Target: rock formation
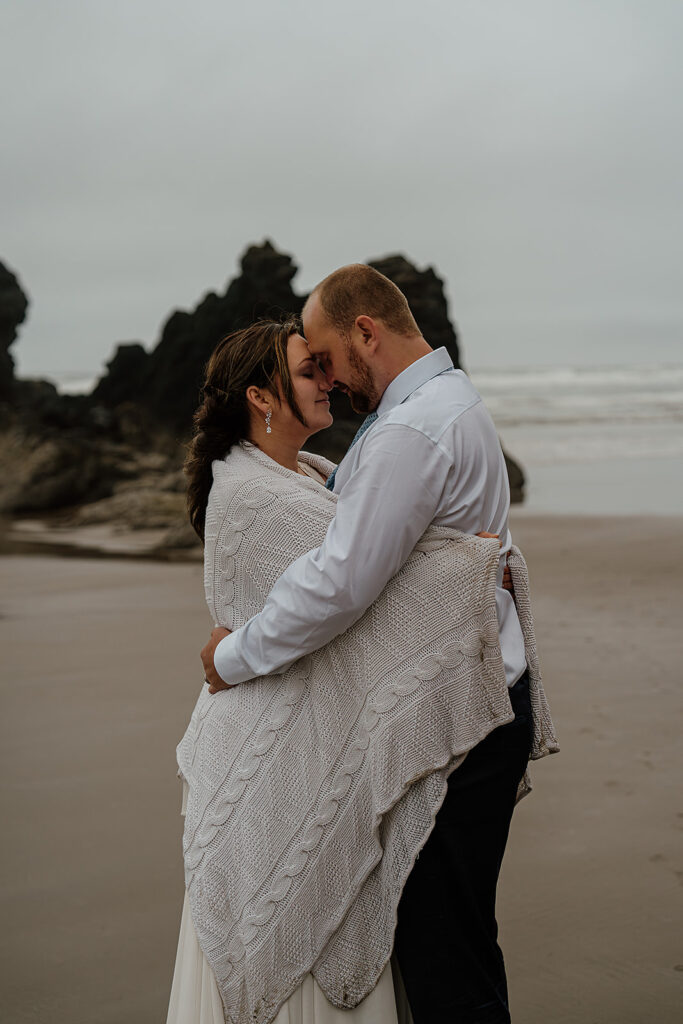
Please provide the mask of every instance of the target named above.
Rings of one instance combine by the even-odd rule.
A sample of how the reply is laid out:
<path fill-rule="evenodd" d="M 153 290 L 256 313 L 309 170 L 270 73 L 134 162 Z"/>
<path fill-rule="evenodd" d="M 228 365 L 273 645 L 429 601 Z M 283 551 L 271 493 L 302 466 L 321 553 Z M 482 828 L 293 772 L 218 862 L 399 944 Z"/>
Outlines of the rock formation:
<path fill-rule="evenodd" d="M 277 252 L 270 241 L 247 248 L 241 262 L 241 274 L 230 283 L 224 295 L 208 293 L 192 312 L 176 311 L 166 321 L 157 344 L 149 355 L 139 344 L 120 345 L 108 366 L 108 370 L 93 392 L 93 400 L 112 410 L 124 402 L 133 402 L 147 410 L 153 423 L 168 429 L 182 437 L 189 432 L 193 412 L 197 404 L 204 366 L 217 342 L 228 333 L 252 322 L 256 318 L 300 313 L 307 295 L 296 295 L 290 284 L 298 269 L 290 257 Z M 457 336 L 449 318 L 442 282 L 431 268 L 421 271 L 402 256 L 392 256 L 370 263 L 397 284 L 407 297 L 420 328 L 434 346 L 446 345 L 455 363 L 459 367 Z M 341 458 L 362 419 L 352 411 L 345 395 L 336 392 L 333 396 L 334 427 L 310 441 L 313 447 L 336 461 Z"/>
<path fill-rule="evenodd" d="M 241 271 L 221 295 L 210 291 L 192 311 L 174 311 L 164 324 L 157 345 L 149 352 L 138 341 L 118 345 L 103 377 L 89 396 L 61 395 L 46 381 L 16 381 L 9 348 L 25 315 L 28 302 L 14 275 L 0 264 L 0 408 L 4 410 L 2 445 L 0 449 L 0 511 L 26 514 L 65 508 L 72 523 L 101 522 L 109 518 L 135 529 L 152 522 L 178 526 L 183 487 L 180 469 L 205 366 L 210 353 L 222 337 L 258 318 L 300 313 L 307 296 L 294 293 L 291 283 L 298 267 L 268 241 L 248 247 L 241 260 Z M 370 262 L 404 291 L 421 331 L 434 347 L 446 346 L 456 366 L 460 366 L 457 334 L 449 317 L 443 283 L 431 267 L 421 271 L 399 254 Z M 361 420 L 351 409 L 344 394 L 333 395 L 334 427 L 310 440 L 309 446 L 337 462 L 343 455 Z M 517 464 L 507 459 L 513 500 L 522 500 L 523 476 Z M 173 544 L 186 545 L 189 534 L 181 529 Z"/>
<path fill-rule="evenodd" d="M 14 274 L 0 262 L 0 403 L 10 402 L 13 396 L 15 380 L 14 371 L 14 362 L 9 350 L 17 335 L 17 328 L 24 321 L 28 305 L 28 300 Z"/>
<path fill-rule="evenodd" d="M 291 281 L 298 270 L 290 257 L 277 252 L 268 240 L 261 245 L 248 247 L 241 261 L 241 274 L 231 282 L 222 296 L 210 291 L 192 312 L 174 311 L 163 326 L 158 343 L 149 355 L 139 344 L 121 345 L 108 366 L 108 371 L 93 391 L 93 401 L 113 409 L 124 401 L 137 403 L 149 412 L 155 423 L 182 437 L 189 434 L 205 365 L 217 342 L 227 334 L 260 318 L 300 312 L 304 300 L 292 292 Z"/>

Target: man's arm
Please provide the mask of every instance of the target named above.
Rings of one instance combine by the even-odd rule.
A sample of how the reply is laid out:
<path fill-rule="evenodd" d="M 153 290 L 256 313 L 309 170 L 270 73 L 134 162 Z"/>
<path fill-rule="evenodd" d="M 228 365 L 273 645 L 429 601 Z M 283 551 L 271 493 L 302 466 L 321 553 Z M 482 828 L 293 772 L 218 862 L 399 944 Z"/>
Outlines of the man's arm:
<path fill-rule="evenodd" d="M 296 560 L 276 582 L 262 611 L 239 630 L 222 639 L 215 650 L 214 661 L 219 677 L 231 685 L 265 674 L 285 671 L 295 660 L 319 648 L 350 627 L 364 613 L 409 556 L 419 538 L 433 520 L 450 467 L 448 454 L 417 430 L 397 423 L 372 432 L 365 440 L 361 464 L 345 485 L 337 504 L 336 515 L 321 546 Z"/>

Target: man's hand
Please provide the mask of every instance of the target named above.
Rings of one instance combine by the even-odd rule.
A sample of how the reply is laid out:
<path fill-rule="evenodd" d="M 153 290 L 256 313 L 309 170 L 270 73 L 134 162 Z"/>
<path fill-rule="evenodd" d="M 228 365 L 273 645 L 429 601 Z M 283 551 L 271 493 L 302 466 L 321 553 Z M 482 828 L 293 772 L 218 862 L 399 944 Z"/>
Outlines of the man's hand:
<path fill-rule="evenodd" d="M 209 693 L 214 694 L 222 690 L 233 688 L 234 687 L 224 682 L 217 672 L 214 665 L 214 653 L 219 642 L 225 637 L 229 635 L 231 631 L 221 627 L 215 627 L 211 632 L 210 638 L 207 644 L 202 650 L 200 654 L 204 670 L 205 681 L 209 684 Z"/>

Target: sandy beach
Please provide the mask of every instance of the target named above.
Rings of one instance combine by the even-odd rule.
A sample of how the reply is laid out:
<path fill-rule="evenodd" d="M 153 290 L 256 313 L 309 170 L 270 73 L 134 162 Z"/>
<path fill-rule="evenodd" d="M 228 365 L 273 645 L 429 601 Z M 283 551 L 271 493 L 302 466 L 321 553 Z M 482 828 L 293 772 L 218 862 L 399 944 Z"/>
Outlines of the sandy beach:
<path fill-rule="evenodd" d="M 200 565 L 18 555 L 0 558 L 2 678 L 2 955 L 2 1018 L 15 1024 L 147 1024 L 165 1020 L 182 899 L 180 791 L 174 753 L 203 681 L 198 655 L 209 628 Z M 563 752 L 533 766 L 534 792 L 516 812 L 500 887 L 499 918 L 510 983 L 513 1020 L 521 1024 L 668 1024 L 678 1020 L 683 997 L 683 950 L 680 945 L 683 807 L 680 803 L 682 678 L 679 589 L 683 562 L 683 518 L 535 517 L 527 513 L 513 517 L 513 531 L 530 564 L 541 664 Z"/>

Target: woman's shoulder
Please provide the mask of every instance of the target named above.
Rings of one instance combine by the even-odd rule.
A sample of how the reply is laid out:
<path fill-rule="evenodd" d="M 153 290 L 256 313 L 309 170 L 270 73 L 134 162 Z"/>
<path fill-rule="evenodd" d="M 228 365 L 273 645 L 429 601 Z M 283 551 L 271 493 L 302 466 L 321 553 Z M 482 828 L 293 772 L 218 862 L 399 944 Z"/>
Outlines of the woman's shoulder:
<path fill-rule="evenodd" d="M 230 520 L 241 521 L 245 514 L 253 523 L 257 517 L 261 524 L 277 521 L 281 528 L 288 522 L 300 523 L 302 518 L 311 523 L 323 522 L 327 525 L 334 512 L 336 497 L 322 485 L 333 466 L 326 458 L 308 453 L 300 453 L 301 461 L 314 468 L 320 475 L 320 479 L 312 479 L 307 475 L 301 475 L 280 465 L 255 446 L 248 443 L 242 443 L 233 447 L 226 457 L 213 463 L 213 483 L 207 503 L 207 523 L 227 523 L 226 514 Z"/>
<path fill-rule="evenodd" d="M 215 483 L 233 487 L 256 480 L 260 481 L 278 491 L 291 489 L 292 486 L 296 487 L 300 480 L 294 472 L 282 466 L 264 453 L 256 446 L 248 442 L 241 442 L 233 446 L 223 459 L 214 461 L 212 468 Z M 336 466 L 323 456 L 301 450 L 299 454 L 299 461 L 313 468 L 326 479 Z"/>
<path fill-rule="evenodd" d="M 249 478 L 252 467 L 251 461 L 245 458 L 245 454 L 240 444 L 233 446 L 223 458 L 214 460 L 211 467 L 214 485 L 222 489 L 229 486 L 233 487 L 238 486 L 241 481 Z"/>
<path fill-rule="evenodd" d="M 223 499 L 241 494 L 252 496 L 253 491 L 286 499 L 292 494 L 300 497 L 299 478 L 295 473 L 279 464 L 249 442 L 240 442 L 234 446 L 223 459 L 212 462 L 213 482 L 212 494 L 215 499 L 219 496 Z M 312 465 L 317 467 L 320 457 L 309 456 L 316 461 Z M 321 460 L 326 466 L 328 460 Z M 323 467 L 320 472 L 325 472 Z"/>
<path fill-rule="evenodd" d="M 226 457 L 213 463 L 213 482 L 207 502 L 205 537 L 208 541 L 220 534 L 243 532 L 248 527 L 251 537 L 257 537 L 259 532 L 270 530 L 275 524 L 280 535 L 295 535 L 301 531 L 304 523 L 312 538 L 309 547 L 318 545 L 323 537 L 318 537 L 319 527 L 325 531 L 334 512 L 336 497 L 321 484 L 329 473 L 327 469 L 331 464 L 324 458 L 306 453 L 303 461 L 317 469 L 323 478 L 320 482 L 298 474 L 280 465 L 253 446 L 249 448 L 235 446 Z"/>

